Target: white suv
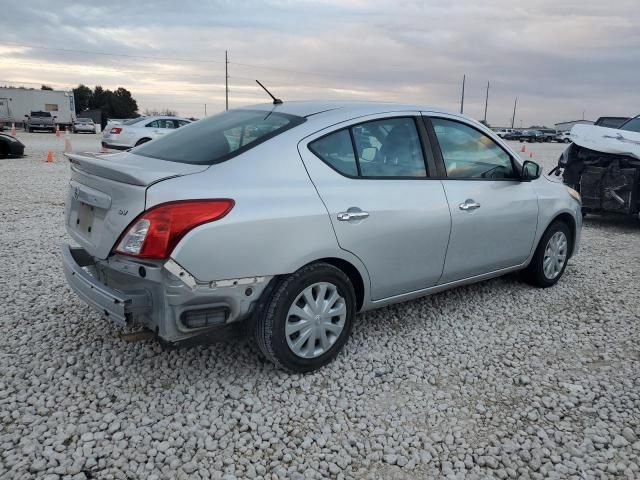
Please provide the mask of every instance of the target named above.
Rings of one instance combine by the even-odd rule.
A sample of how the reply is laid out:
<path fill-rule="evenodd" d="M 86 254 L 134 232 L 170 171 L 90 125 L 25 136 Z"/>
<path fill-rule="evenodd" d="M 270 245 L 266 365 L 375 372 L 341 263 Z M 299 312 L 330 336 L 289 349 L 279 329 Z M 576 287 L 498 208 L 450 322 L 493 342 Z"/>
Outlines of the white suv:
<path fill-rule="evenodd" d="M 504 137 L 506 134 L 514 132 L 515 130 L 511 128 L 503 128 L 505 129 L 501 129 L 493 130 L 495 134 L 499 136 L 500 138 L 504 138 Z"/>
<path fill-rule="evenodd" d="M 157 116 L 155 117 L 139 117 L 134 119 L 126 120 L 119 124 L 115 125 L 109 125 L 105 128 L 102 139 L 102 146 L 111 149 L 125 150 L 142 144 L 171 132 L 192 122 L 188 119 L 168 116 Z"/>

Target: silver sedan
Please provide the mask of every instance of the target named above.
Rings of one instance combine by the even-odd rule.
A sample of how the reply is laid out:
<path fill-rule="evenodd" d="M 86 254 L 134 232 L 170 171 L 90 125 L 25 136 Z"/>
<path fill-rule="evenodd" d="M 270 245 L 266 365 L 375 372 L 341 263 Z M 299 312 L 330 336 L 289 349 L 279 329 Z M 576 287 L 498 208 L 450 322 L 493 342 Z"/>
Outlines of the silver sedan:
<path fill-rule="evenodd" d="M 254 338 L 265 356 L 283 369 L 300 372 L 311 371 L 331 361 L 346 344 L 356 313 L 517 271 L 532 285 L 549 288 L 561 278 L 569 258 L 577 252 L 582 224 L 579 193 L 542 175 L 539 166 L 530 161 L 521 162 L 516 153 L 489 129 L 466 117 L 431 108 L 396 104 L 287 102 L 276 105 L 257 105 L 209 117 L 127 152 L 110 155 L 69 154 L 71 173 L 66 215 L 67 231 L 79 247 L 63 246 L 63 266 L 69 284 L 83 300 L 114 323 L 143 325 L 165 342 L 177 344 L 221 336 L 235 325 L 242 325 Z"/>

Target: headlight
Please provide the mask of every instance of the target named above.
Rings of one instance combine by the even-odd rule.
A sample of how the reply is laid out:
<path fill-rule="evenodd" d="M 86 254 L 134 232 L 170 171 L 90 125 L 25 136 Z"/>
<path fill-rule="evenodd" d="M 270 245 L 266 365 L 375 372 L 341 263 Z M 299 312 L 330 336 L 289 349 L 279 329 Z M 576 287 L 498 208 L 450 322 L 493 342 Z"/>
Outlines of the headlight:
<path fill-rule="evenodd" d="M 580 205 L 581 203 L 581 197 L 579 193 L 575 190 L 574 189 L 567 186 L 567 190 L 570 196 L 576 200 Z"/>

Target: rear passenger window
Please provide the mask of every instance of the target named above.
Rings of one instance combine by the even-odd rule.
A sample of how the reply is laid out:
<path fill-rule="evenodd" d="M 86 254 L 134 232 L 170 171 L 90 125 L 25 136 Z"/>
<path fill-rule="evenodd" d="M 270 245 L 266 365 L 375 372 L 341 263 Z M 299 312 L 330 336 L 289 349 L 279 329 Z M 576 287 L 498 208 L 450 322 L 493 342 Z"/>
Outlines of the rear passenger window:
<path fill-rule="evenodd" d="M 313 153 L 322 159 L 326 163 L 342 174 L 350 176 L 358 176 L 357 166 L 349 131 L 344 129 L 321 138 L 309 144 L 309 147 Z"/>
<path fill-rule="evenodd" d="M 352 127 L 361 173 L 363 177 L 375 176 L 386 177 L 426 177 L 426 169 L 420 142 L 413 118 L 394 118 L 369 122 Z"/>
<path fill-rule="evenodd" d="M 360 124 L 334 132 L 310 143 L 309 148 L 313 153 L 338 172 L 348 176 L 397 178 L 418 177 L 426 177 L 426 168 L 420 140 L 414 119 L 410 117 L 402 117 L 372 121 Z"/>

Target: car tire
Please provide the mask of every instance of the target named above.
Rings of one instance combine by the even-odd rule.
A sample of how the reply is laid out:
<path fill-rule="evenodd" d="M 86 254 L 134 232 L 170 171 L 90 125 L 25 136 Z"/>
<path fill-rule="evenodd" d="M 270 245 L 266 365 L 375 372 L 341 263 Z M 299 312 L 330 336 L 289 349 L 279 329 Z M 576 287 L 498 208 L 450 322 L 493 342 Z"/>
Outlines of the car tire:
<path fill-rule="evenodd" d="M 569 254 L 572 243 L 572 234 L 567 224 L 561 221 L 554 221 L 547 229 L 540 240 L 530 264 L 523 272 L 523 277 L 526 282 L 532 285 L 542 288 L 547 288 L 556 284 L 563 274 L 569 258 Z"/>
<path fill-rule="evenodd" d="M 304 373 L 319 369 L 334 359 L 345 345 L 350 334 L 356 310 L 356 300 L 353 286 L 346 274 L 334 266 L 326 263 L 315 263 L 306 266 L 280 280 L 265 293 L 266 297 L 257 310 L 253 332 L 257 345 L 264 356 L 279 368 L 292 372 Z M 325 295 L 323 305 L 319 306 L 321 295 Z M 304 315 L 296 315 L 296 311 Z"/>
<path fill-rule="evenodd" d="M 146 143 L 152 139 L 148 138 L 143 138 L 139 140 L 138 140 L 135 145 L 136 146 L 142 145 L 142 144 Z"/>

